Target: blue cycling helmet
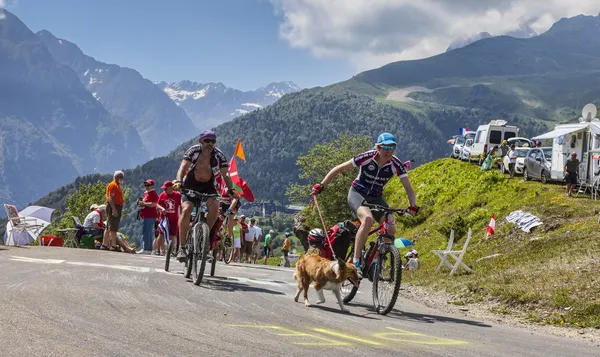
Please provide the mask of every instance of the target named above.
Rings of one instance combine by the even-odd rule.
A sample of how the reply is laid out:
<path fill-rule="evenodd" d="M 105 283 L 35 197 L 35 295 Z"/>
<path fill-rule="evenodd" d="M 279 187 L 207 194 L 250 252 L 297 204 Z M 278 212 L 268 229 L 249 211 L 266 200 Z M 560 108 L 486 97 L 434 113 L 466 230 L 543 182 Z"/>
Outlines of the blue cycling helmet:
<path fill-rule="evenodd" d="M 393 134 L 389 133 L 386 132 L 379 135 L 377 140 L 377 144 L 386 145 L 396 145 L 396 139 Z"/>

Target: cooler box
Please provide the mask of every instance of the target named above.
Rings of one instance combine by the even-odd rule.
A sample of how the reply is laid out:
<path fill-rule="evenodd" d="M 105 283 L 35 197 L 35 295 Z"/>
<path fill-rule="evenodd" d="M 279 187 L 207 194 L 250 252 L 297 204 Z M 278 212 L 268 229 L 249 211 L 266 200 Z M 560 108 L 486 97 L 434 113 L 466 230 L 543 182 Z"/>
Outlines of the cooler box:
<path fill-rule="evenodd" d="M 88 234 L 81 236 L 80 244 L 80 248 L 90 249 L 94 249 L 96 248 L 95 239 L 96 237 L 93 236 L 89 234 Z M 101 238 L 102 237 L 98 238 L 101 239 Z"/>
<path fill-rule="evenodd" d="M 64 242 L 64 240 L 62 237 L 47 235 L 40 237 L 40 245 L 45 246 L 55 246 L 62 247 Z"/>

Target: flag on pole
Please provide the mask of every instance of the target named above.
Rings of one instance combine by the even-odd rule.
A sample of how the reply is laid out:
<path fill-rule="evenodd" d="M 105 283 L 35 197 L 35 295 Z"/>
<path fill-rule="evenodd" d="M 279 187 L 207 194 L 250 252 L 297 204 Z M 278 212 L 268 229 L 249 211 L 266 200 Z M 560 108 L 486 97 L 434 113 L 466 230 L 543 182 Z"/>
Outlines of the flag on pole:
<path fill-rule="evenodd" d="M 159 222 L 159 226 L 163 235 L 165 238 L 165 244 L 167 244 L 168 245 L 170 241 L 170 229 L 168 220 L 166 216 L 163 216 L 162 220 Z"/>
<path fill-rule="evenodd" d="M 245 162 L 246 162 L 245 155 L 242 146 L 241 139 L 238 139 L 234 154 L 234 158 L 236 156 L 243 160 Z"/>
<path fill-rule="evenodd" d="M 492 215 L 492 217 L 489 224 L 488 223 L 487 232 L 487 238 L 488 238 L 494 234 L 495 230 L 495 215 Z"/>
<path fill-rule="evenodd" d="M 469 132 L 469 128 L 460 128 L 460 135 L 465 135 L 468 130 Z"/>

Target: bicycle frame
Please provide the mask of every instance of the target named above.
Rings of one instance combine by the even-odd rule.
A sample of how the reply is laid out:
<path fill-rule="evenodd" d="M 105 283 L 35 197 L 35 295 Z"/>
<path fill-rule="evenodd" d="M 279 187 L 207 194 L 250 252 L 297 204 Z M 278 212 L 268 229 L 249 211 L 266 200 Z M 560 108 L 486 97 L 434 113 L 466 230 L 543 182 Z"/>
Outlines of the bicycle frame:
<path fill-rule="evenodd" d="M 196 214 L 191 217 L 189 225 L 190 229 L 198 222 L 203 222 L 207 223 L 206 219 L 206 215 L 208 212 L 208 207 L 206 203 L 211 198 L 215 198 L 219 196 L 216 194 L 205 194 L 199 193 L 195 191 L 187 189 L 182 189 L 182 194 L 186 192 L 190 197 L 195 198 L 194 202 L 194 206 Z M 211 241 L 211 248 L 210 250 L 214 249 L 215 245 L 213 242 L 213 237 L 210 237 Z M 190 245 L 192 243 L 186 240 L 186 245 Z M 191 230 L 187 233 L 191 232 Z"/>
<path fill-rule="evenodd" d="M 382 238 L 388 238 L 393 240 L 395 237 L 389 235 L 386 228 L 387 224 L 387 219 L 376 228 L 370 231 L 367 236 L 377 233 L 377 238 L 373 246 L 373 248 L 370 252 L 365 246 L 365 252 L 363 258 L 365 261 L 364 270 L 367 271 L 373 262 L 376 256 L 379 252 L 381 243 L 382 245 Z M 399 214 L 401 213 L 403 214 L 407 211 L 403 210 L 394 209 L 390 209 L 389 208 L 390 212 L 385 212 L 386 216 L 390 214 Z M 383 209 L 386 207 L 381 207 L 376 205 L 372 205 L 363 203 L 363 206 L 369 207 L 372 209 Z"/>

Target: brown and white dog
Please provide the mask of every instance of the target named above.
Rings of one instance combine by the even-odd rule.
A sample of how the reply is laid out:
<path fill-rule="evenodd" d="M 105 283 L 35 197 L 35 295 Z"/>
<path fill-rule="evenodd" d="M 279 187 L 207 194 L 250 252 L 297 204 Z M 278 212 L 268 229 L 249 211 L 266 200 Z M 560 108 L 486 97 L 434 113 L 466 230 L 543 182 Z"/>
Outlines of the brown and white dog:
<path fill-rule="evenodd" d="M 348 279 L 356 286 L 358 283 L 358 276 L 356 268 L 352 263 L 347 263 L 340 259 L 332 261 L 315 254 L 310 254 L 301 256 L 296 265 L 296 270 L 294 277 L 298 283 L 298 289 L 294 299 L 297 302 L 302 291 L 304 291 L 304 302 L 307 307 L 312 306 L 308 300 L 308 291 L 310 284 L 314 282 L 313 286 L 316 290 L 319 297 L 318 304 L 324 303 L 325 299 L 323 289 L 332 291 L 336 297 L 339 305 L 343 312 L 349 312 L 344 306 L 341 294 L 341 289 L 342 283 Z"/>

